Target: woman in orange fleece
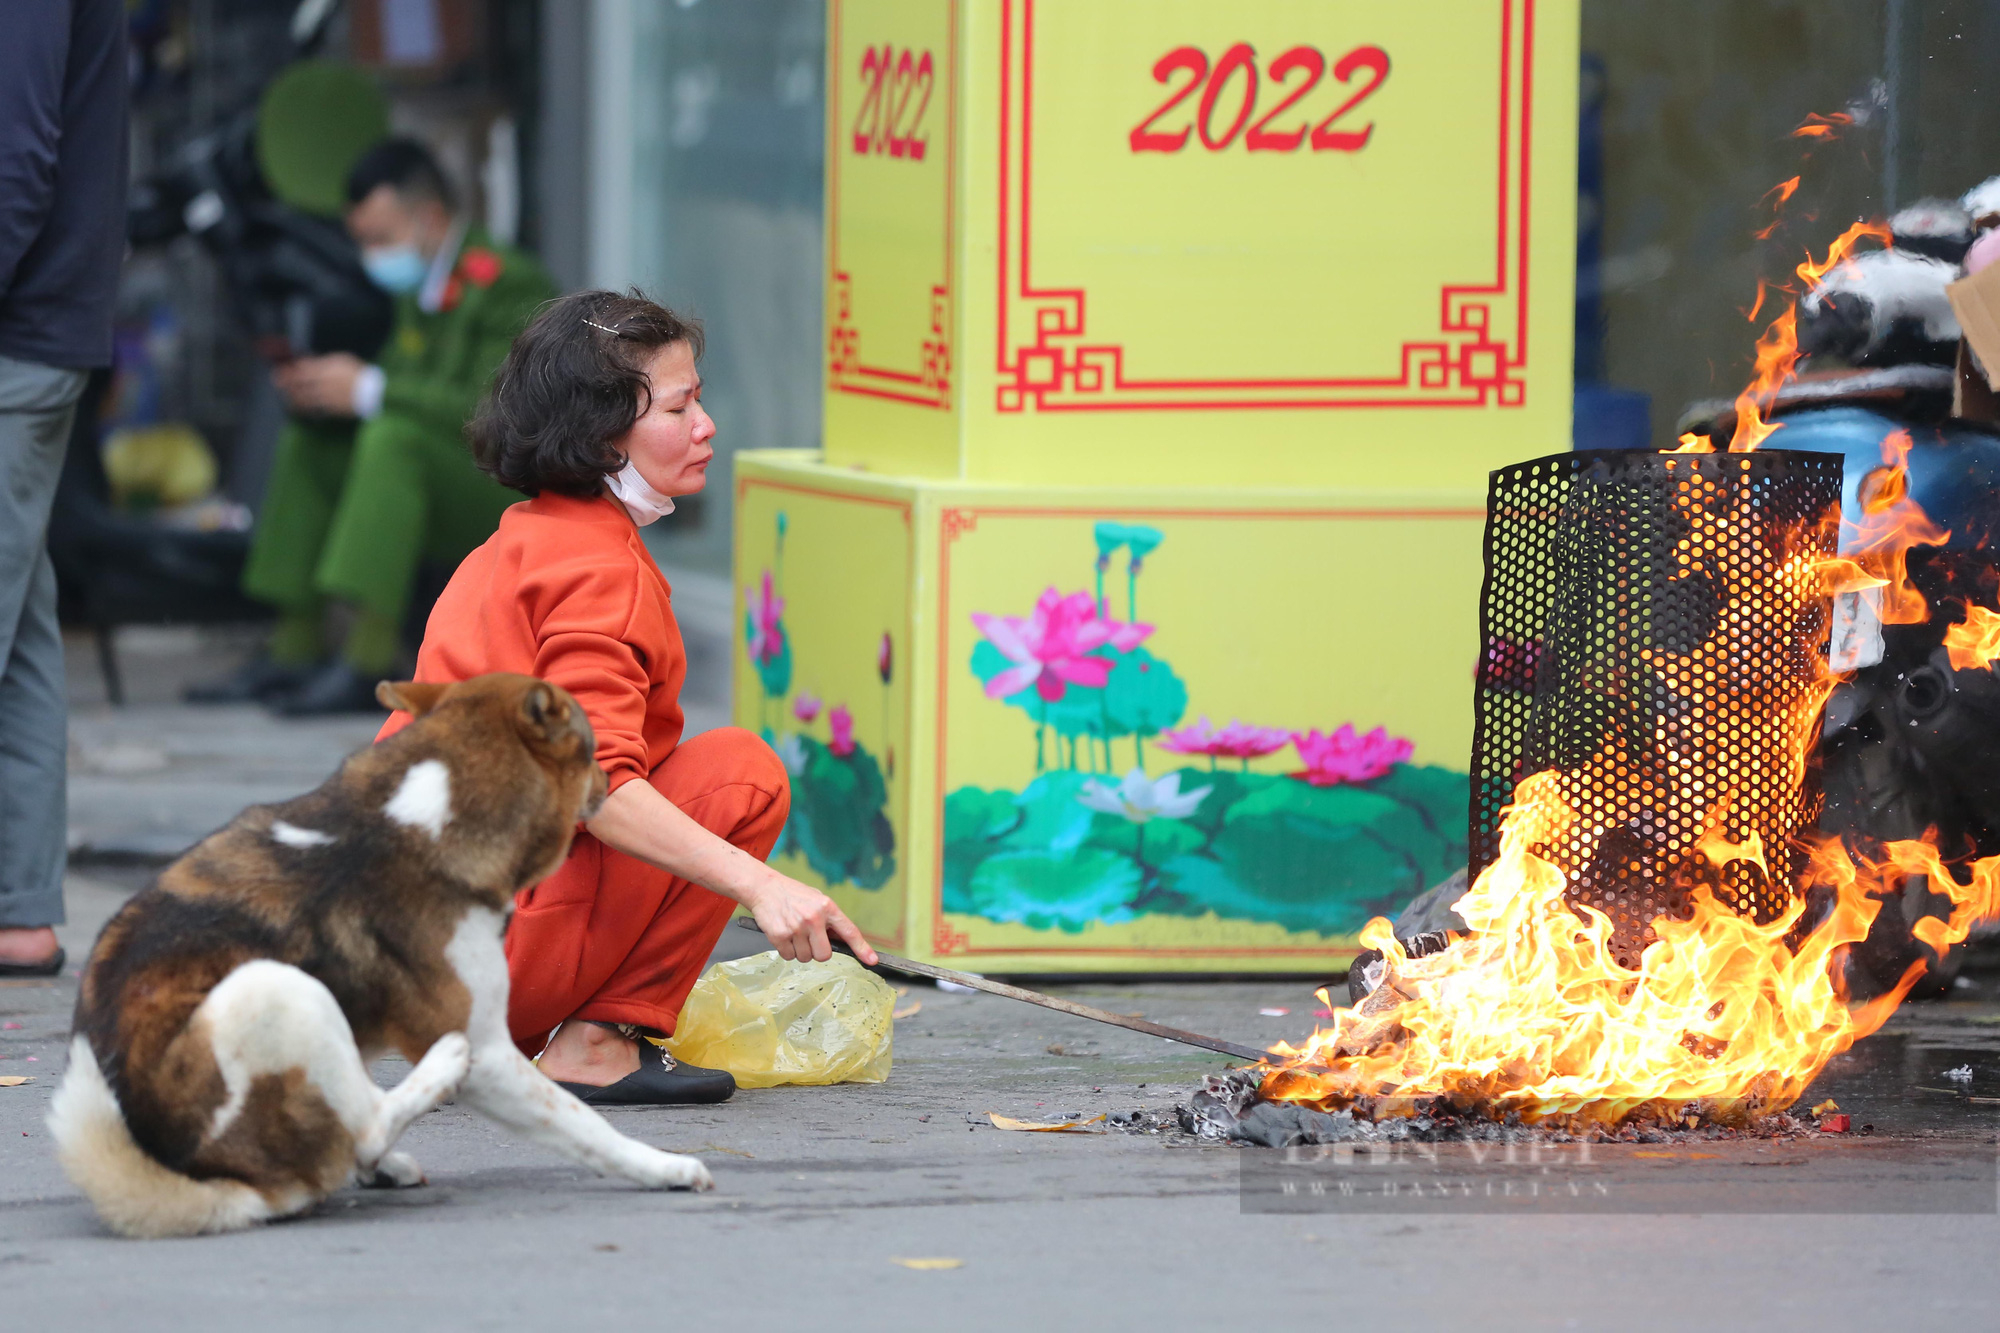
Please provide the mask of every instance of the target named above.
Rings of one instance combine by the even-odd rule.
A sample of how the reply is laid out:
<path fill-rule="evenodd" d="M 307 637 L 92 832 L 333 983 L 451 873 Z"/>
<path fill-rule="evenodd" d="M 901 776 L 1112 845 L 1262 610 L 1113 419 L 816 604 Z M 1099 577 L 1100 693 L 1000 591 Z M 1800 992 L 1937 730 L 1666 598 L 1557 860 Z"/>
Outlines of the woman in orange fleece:
<path fill-rule="evenodd" d="M 672 498 L 702 490 L 716 426 L 700 404 L 700 327 L 647 300 L 598 290 L 549 303 L 515 342 L 470 430 L 475 459 L 495 479 L 534 498 L 507 509 L 494 536 L 463 561 L 430 615 L 418 660 L 418 681 L 453 681 L 496 670 L 537 675 L 569 690 L 588 714 L 611 793 L 555 875 L 520 894 L 507 938 L 513 1036 L 549 1076 L 590 1103 L 631 1104 L 724 1100 L 735 1088 L 729 1074 L 677 1064 L 639 1036 L 667 1034 L 736 903 L 748 907 L 783 957 L 828 959 L 836 935 L 872 964 L 874 951 L 828 897 L 764 864 L 787 817 L 790 793 L 784 765 L 763 741 L 739 727 L 707 732 L 683 743 L 679 696 L 687 664 L 666 585 L 637 530 L 672 510 Z M 385 737 L 410 720 L 397 713 L 382 730 Z"/>

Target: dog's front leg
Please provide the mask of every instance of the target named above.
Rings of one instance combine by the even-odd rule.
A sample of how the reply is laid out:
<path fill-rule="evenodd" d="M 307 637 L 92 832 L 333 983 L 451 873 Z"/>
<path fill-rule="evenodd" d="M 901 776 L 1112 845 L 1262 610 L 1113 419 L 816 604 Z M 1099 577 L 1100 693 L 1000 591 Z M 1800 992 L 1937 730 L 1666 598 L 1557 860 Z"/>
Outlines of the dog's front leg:
<path fill-rule="evenodd" d="M 651 1188 L 709 1189 L 714 1186 L 706 1168 L 692 1157 L 669 1154 L 638 1143 L 616 1132 L 602 1117 L 541 1074 L 512 1043 L 507 1027 L 508 971 L 501 943 L 504 918 L 487 908 L 468 910 L 445 953 L 471 1000 L 466 1032 L 472 1046 L 471 1064 L 459 1091 L 462 1099 L 491 1118 L 601 1174 L 620 1176 Z"/>
<path fill-rule="evenodd" d="M 396 1087 L 380 1095 L 371 1127 L 356 1140 L 357 1163 L 365 1185 L 404 1188 L 424 1183 L 424 1175 L 413 1159 L 392 1149 L 414 1119 L 434 1109 L 450 1096 L 469 1070 L 470 1046 L 464 1033 L 452 1032 L 440 1037 L 406 1077 Z"/>
<path fill-rule="evenodd" d="M 663 1152 L 637 1142 L 617 1132 L 599 1114 L 541 1074 L 510 1042 L 490 1042 L 475 1048 L 460 1096 L 486 1115 L 577 1162 L 603 1174 L 620 1176 L 651 1188 L 710 1190 L 714 1185 L 706 1168 L 695 1158 Z"/>

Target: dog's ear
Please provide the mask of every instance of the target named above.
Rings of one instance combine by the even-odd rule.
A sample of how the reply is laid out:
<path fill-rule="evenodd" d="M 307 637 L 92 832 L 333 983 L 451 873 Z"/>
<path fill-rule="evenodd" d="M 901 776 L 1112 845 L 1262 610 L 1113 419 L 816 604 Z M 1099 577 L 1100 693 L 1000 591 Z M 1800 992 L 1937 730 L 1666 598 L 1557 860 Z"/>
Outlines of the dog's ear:
<path fill-rule="evenodd" d="M 393 682 L 384 680 L 378 683 L 375 691 L 377 700 L 385 707 L 410 713 L 414 717 L 420 716 L 434 707 L 443 695 L 452 688 L 452 683 L 424 682 Z"/>
<path fill-rule="evenodd" d="M 571 711 L 575 706 L 567 694 L 544 681 L 537 680 L 524 692 L 521 708 L 523 717 L 533 730 L 552 739 L 557 733 L 571 727 Z"/>

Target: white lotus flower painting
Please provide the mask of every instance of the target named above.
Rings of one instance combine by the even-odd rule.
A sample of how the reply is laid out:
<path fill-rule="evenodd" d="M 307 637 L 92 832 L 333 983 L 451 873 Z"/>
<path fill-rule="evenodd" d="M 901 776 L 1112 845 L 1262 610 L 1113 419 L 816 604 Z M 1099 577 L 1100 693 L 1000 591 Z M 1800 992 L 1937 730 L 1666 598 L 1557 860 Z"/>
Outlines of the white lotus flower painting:
<path fill-rule="evenodd" d="M 1077 794 L 1077 800 L 1089 809 L 1119 816 L 1132 823 L 1142 825 L 1154 819 L 1183 819 L 1193 814 L 1205 797 L 1214 789 L 1212 785 L 1200 787 L 1184 794 L 1180 790 L 1180 772 L 1170 773 L 1156 780 L 1148 778 L 1142 769 L 1135 767 L 1129 771 L 1115 789 L 1093 778 Z"/>

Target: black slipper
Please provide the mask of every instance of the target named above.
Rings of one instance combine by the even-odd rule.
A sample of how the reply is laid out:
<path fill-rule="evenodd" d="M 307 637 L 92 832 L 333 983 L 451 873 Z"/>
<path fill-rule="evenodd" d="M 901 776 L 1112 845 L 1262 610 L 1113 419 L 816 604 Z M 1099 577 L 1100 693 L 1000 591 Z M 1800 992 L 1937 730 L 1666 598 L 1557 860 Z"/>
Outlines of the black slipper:
<path fill-rule="evenodd" d="M 639 1070 L 612 1084 L 599 1086 L 557 1081 L 557 1085 L 591 1106 L 624 1106 L 719 1103 L 728 1100 L 737 1088 L 734 1077 L 726 1071 L 707 1069 L 677 1061 L 662 1048 L 642 1038 L 638 1041 L 641 1062 Z"/>
<path fill-rule="evenodd" d="M 66 961 L 66 951 L 59 946 L 54 954 L 42 962 L 29 964 L 0 961 L 0 978 L 52 977 L 59 975 Z"/>

